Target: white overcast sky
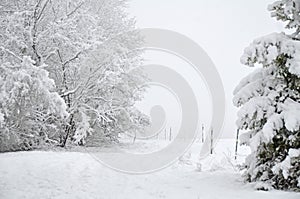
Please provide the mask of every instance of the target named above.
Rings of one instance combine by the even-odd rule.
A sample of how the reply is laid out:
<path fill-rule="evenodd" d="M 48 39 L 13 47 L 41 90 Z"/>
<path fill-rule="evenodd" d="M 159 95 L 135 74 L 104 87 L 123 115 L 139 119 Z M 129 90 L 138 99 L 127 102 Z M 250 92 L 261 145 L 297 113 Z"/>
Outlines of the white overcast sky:
<path fill-rule="evenodd" d="M 136 17 L 138 28 L 161 28 L 176 31 L 185 35 L 197 42 L 209 55 L 218 69 L 224 85 L 226 96 L 226 120 L 225 118 L 223 137 L 229 137 L 234 136 L 236 115 L 237 110 L 232 104 L 232 92 L 241 79 L 252 71 L 247 67 L 242 65 L 239 61 L 244 49 L 256 38 L 274 32 L 279 32 L 283 31 L 283 24 L 270 17 L 270 13 L 267 10 L 267 5 L 274 1 L 268 0 L 253 0 L 249 1 L 235 0 L 131 0 L 129 3 L 129 13 Z"/>

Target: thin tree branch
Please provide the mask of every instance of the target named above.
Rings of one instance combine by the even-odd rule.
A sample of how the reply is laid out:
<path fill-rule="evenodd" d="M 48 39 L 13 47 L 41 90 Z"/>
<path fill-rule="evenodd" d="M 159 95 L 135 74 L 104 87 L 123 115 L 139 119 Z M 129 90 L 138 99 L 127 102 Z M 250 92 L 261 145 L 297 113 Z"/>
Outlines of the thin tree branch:
<path fill-rule="evenodd" d="M 8 49 L 2 46 L 0 46 L 0 50 L 1 48 L 4 52 L 5 51 L 16 58 L 20 61 L 22 61 L 22 58 L 21 58 L 14 53 Z"/>
<path fill-rule="evenodd" d="M 63 63 L 64 67 L 65 66 L 69 63 L 73 61 L 79 57 L 82 52 L 81 50 L 80 52 L 79 52 L 73 57 Z"/>
<path fill-rule="evenodd" d="M 82 1 L 74 10 L 67 14 L 67 17 L 69 17 L 75 13 L 84 3 L 84 1 Z"/>

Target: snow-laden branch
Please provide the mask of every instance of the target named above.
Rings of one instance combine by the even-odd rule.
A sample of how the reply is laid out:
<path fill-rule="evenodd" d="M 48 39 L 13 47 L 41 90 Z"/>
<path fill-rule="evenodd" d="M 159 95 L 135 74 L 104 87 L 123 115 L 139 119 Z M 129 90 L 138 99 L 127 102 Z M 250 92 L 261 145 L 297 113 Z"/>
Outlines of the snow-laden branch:
<path fill-rule="evenodd" d="M 21 58 L 20 57 L 10 50 L 2 46 L 0 46 L 0 49 L 8 53 L 20 61 L 24 60 Z"/>

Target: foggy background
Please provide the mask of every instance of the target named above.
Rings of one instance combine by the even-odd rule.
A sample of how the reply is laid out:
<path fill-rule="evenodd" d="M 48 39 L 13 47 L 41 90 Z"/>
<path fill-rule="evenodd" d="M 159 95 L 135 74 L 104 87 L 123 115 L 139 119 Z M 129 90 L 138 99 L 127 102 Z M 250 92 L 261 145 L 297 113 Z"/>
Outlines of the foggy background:
<path fill-rule="evenodd" d="M 237 109 L 232 105 L 233 90 L 237 86 L 241 79 L 251 72 L 252 68 L 245 66 L 240 63 L 240 58 L 244 49 L 256 38 L 275 32 L 279 32 L 283 31 L 283 25 L 275 21 L 267 10 L 267 6 L 273 1 L 269 0 L 255 0 L 251 1 L 229 0 L 225 1 L 219 0 L 207 1 L 209 0 L 189 0 L 185 1 L 181 0 L 131 0 L 129 6 L 129 13 L 136 18 L 138 28 L 159 28 L 172 30 L 178 32 L 187 36 L 199 44 L 207 53 L 214 63 L 222 79 L 226 95 L 226 115 L 223 128 L 222 137 L 231 137 L 235 136 L 236 128 L 235 122 Z M 196 94 L 199 105 L 200 119 L 200 124 L 203 123 L 208 129 L 211 118 L 211 106 L 208 91 L 202 79 L 196 76 L 190 66 L 178 58 L 165 53 L 147 51 L 144 58 L 150 63 L 160 64 L 168 66 L 171 65 L 177 69 L 188 80 Z M 143 102 L 139 103 L 138 107 L 148 114 L 150 113 L 151 107 L 159 104 L 165 109 L 167 121 L 167 128 L 171 127 L 176 130 L 180 124 L 180 108 L 173 95 L 159 88 L 150 88 Z"/>

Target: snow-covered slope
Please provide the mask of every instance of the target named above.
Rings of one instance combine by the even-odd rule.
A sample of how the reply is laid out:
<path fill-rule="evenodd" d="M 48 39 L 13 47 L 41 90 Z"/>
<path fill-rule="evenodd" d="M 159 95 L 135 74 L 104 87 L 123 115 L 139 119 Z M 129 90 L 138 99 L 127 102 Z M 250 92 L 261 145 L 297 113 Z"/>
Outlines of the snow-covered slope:
<path fill-rule="evenodd" d="M 166 169 L 154 173 L 143 175 L 131 175 L 117 172 L 104 166 L 93 158 L 90 154 L 82 152 L 39 152 L 41 151 L 9 153 L 0 154 L 0 199 L 11 199 L 55 198 L 67 199 L 65 198 L 126 199 L 146 199 L 150 198 L 191 199 L 210 199 L 214 198 L 227 199 L 248 199 L 258 198 L 283 199 L 296 199 L 300 198 L 300 194 L 288 192 L 274 191 L 266 192 L 253 190 L 253 185 L 245 185 L 238 172 L 233 165 L 237 163 L 233 159 L 234 140 L 221 140 L 216 147 L 216 154 L 205 159 L 200 162 L 197 157 L 198 151 L 201 144 L 196 142 L 192 147 L 190 151 L 175 164 Z M 240 153 L 238 161 L 242 161 L 243 155 L 248 149 L 240 148 Z M 142 144 L 139 145 L 140 149 Z"/>

